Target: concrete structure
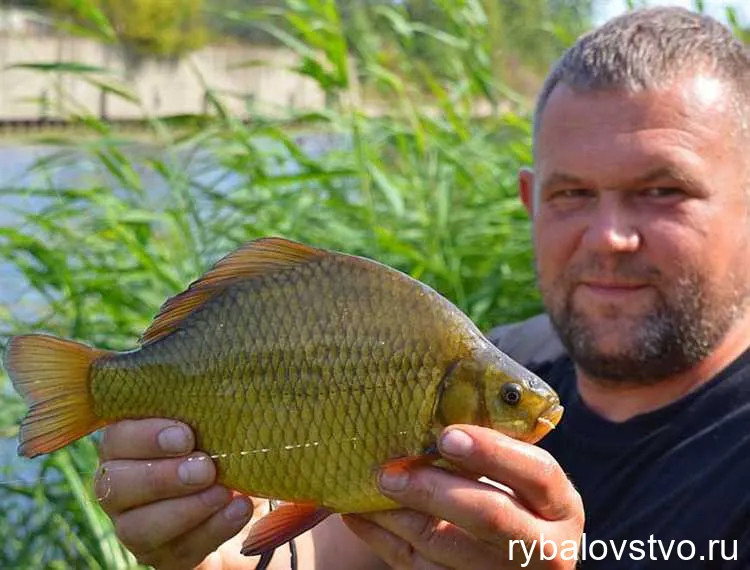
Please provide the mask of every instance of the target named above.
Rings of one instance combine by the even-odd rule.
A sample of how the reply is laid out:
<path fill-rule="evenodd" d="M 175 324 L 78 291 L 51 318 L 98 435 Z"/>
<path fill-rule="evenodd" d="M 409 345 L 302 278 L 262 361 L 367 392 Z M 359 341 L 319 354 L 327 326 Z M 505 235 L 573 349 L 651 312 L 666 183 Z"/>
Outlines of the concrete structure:
<path fill-rule="evenodd" d="M 133 69 L 129 69 L 123 56 L 112 48 L 87 39 L 58 35 L 40 19 L 24 19 L 24 14 L 0 13 L 0 121 L 19 121 L 60 118 L 73 111 L 111 120 L 139 119 L 147 115 L 159 116 L 203 113 L 206 109 L 206 87 L 210 88 L 234 115 L 245 117 L 251 107 L 267 113 L 282 114 L 290 110 L 321 110 L 325 105 L 325 94 L 316 83 L 292 71 L 297 62 L 296 56 L 288 50 L 244 45 L 213 45 L 193 53 L 182 61 L 171 63 L 148 61 Z M 51 64 L 60 62 L 80 64 L 103 70 L 71 73 L 46 72 L 12 67 L 19 64 Z M 130 93 L 136 102 L 102 89 L 105 84 Z M 356 101 L 356 88 L 349 94 L 350 102 Z"/>

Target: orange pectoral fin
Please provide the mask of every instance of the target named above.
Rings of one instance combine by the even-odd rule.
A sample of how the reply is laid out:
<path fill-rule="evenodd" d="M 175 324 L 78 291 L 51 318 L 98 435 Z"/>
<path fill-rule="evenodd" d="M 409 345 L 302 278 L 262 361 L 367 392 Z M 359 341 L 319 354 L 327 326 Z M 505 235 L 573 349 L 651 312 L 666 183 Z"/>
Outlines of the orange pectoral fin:
<path fill-rule="evenodd" d="M 420 455 L 397 457 L 389 459 L 381 466 L 381 470 L 386 471 L 401 471 L 419 467 L 425 467 L 431 465 L 441 457 L 436 448 L 430 448 Z"/>
<path fill-rule="evenodd" d="M 242 546 L 241 553 L 246 556 L 263 555 L 270 552 L 320 523 L 332 513 L 328 509 L 321 508 L 314 504 L 302 503 L 283 503 L 275 510 L 267 514 L 251 527 L 250 531 Z"/>

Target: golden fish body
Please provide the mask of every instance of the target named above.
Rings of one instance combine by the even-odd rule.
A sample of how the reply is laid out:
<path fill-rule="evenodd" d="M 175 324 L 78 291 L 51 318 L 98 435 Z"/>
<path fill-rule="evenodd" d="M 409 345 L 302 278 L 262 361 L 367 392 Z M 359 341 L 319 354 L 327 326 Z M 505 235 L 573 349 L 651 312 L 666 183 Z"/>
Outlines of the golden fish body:
<path fill-rule="evenodd" d="M 15 338 L 10 342 L 6 365 L 16 387 L 32 405 L 22 427 L 20 452 L 30 456 L 53 450 L 88 432 L 121 419 L 154 416 L 182 420 L 194 429 L 198 447 L 216 459 L 219 483 L 247 494 L 317 505 L 338 512 L 361 512 L 396 507 L 376 489 L 376 472 L 383 464 L 397 458 L 420 457 L 433 448 L 441 428 L 451 423 L 472 423 L 489 426 L 529 442 L 536 441 L 558 422 L 561 412 L 557 395 L 543 382 L 492 346 L 461 311 L 429 287 L 375 261 L 313 248 L 285 240 L 271 238 L 253 241 L 224 259 L 181 294 L 166 303 L 144 337 L 141 349 L 115 355 L 39 334 Z M 39 382 L 54 375 L 52 368 L 68 370 L 72 379 Z M 48 413 L 53 402 L 66 409 Z"/>
<path fill-rule="evenodd" d="M 198 446 L 216 458 L 220 481 L 233 488 L 256 496 L 315 501 L 339 511 L 364 511 L 391 506 L 376 490 L 372 477 L 377 467 L 391 457 L 420 455 L 434 439 L 432 431 L 439 383 L 452 362 L 476 348 L 482 341 L 458 311 L 425 287 L 416 287 L 394 272 L 373 271 L 371 264 L 342 263 L 342 258 L 328 256 L 303 268 L 228 287 L 227 292 L 187 319 L 178 331 L 138 351 L 97 362 L 92 375 L 92 390 L 97 416 L 109 418 L 148 416 L 179 418 L 195 428 Z"/>

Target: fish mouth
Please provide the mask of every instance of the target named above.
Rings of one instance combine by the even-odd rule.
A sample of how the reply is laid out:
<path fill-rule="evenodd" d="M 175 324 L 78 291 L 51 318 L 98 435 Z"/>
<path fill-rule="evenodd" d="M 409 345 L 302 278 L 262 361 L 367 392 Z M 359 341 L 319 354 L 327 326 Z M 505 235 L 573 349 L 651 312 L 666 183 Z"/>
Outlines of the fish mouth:
<path fill-rule="evenodd" d="M 556 427 L 562 417 L 564 409 L 558 402 L 548 407 L 538 418 L 534 428 L 526 440 L 528 443 L 535 444 Z"/>

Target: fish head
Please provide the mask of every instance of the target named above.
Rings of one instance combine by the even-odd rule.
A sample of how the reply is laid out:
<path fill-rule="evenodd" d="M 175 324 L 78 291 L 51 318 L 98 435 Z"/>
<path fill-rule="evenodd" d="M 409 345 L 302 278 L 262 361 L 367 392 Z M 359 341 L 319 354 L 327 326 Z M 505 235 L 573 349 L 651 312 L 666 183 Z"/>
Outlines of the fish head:
<path fill-rule="evenodd" d="M 443 425 L 455 423 L 466 423 L 488 427 L 519 440 L 530 443 L 536 443 L 551 431 L 561 419 L 563 411 L 558 395 L 547 383 L 497 349 L 493 348 L 478 352 L 469 358 L 460 360 L 447 375 L 438 406 L 438 417 Z"/>
<path fill-rule="evenodd" d="M 515 438 L 530 443 L 536 443 L 556 427 L 562 417 L 563 409 L 557 393 L 543 380 L 501 352 L 488 351 L 481 356 L 485 361 L 482 385 L 489 427 Z"/>

